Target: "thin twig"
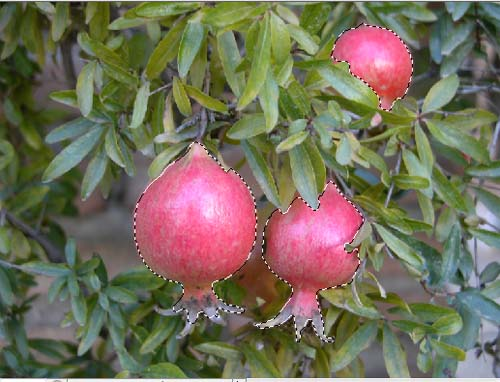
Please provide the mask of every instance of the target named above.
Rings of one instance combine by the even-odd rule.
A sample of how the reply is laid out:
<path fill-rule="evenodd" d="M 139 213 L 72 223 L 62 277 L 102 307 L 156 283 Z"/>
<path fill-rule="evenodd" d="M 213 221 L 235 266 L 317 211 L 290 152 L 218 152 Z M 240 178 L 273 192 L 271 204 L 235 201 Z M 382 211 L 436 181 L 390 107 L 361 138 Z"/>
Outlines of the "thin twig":
<path fill-rule="evenodd" d="M 384 207 L 388 207 L 394 188 L 394 181 L 391 181 L 391 184 L 387 194 L 386 201 L 385 199 Z M 402 150 L 399 150 L 398 153 L 397 162 L 394 170 L 394 174 L 399 174 L 401 165 L 402 154 Z"/>
<path fill-rule="evenodd" d="M 0 212 L 13 226 L 17 228 L 25 234 L 40 244 L 45 251 L 50 261 L 55 262 L 61 262 L 64 258 L 61 251 L 49 240 L 43 235 L 5 209 L 2 209 Z"/>
<path fill-rule="evenodd" d="M 172 83 L 168 83 L 168 84 L 162 86 L 154 90 L 155 91 L 150 92 L 150 96 L 155 94 L 161 91 L 170 87 L 171 85 L 172 87 Z"/>
<path fill-rule="evenodd" d="M 180 132 L 185 129 L 194 125 L 200 120 L 201 114 L 202 113 L 197 113 L 188 119 L 183 123 L 176 128 L 176 132 Z"/>

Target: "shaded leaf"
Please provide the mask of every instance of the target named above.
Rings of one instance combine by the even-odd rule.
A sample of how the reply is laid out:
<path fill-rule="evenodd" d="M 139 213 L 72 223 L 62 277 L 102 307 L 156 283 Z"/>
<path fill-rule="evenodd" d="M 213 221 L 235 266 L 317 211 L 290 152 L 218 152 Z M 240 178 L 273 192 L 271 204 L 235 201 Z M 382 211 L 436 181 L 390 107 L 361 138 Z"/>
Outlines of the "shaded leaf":
<path fill-rule="evenodd" d="M 135 98 L 133 111 L 132 118 L 129 127 L 133 129 L 139 127 L 142 123 L 146 114 L 149 96 L 150 83 L 147 80 L 138 90 Z"/>
<path fill-rule="evenodd" d="M 269 16 L 267 13 L 266 15 L 260 23 L 258 37 L 254 52 L 249 76 L 247 82 L 247 84 L 238 102 L 238 110 L 242 109 L 250 103 L 257 95 L 264 84 L 270 64 L 271 54 L 271 36 Z"/>
<path fill-rule="evenodd" d="M 422 113 L 426 113 L 434 111 L 440 109 L 451 101 L 455 95 L 458 89 L 459 83 L 459 79 L 457 75 L 454 74 L 442 79 L 433 85 L 427 94 L 424 100 L 422 107 Z"/>
<path fill-rule="evenodd" d="M 79 164 L 86 155 L 91 151 L 101 138 L 104 129 L 97 125 L 88 132 L 80 137 L 69 145 L 58 154 L 47 167 L 42 177 L 42 182 L 49 182 L 65 173 Z"/>
<path fill-rule="evenodd" d="M 333 371 L 337 371 L 347 366 L 364 350 L 368 348 L 375 338 L 377 333 L 377 321 L 369 321 L 358 328 L 334 354 L 330 361 L 330 367 Z"/>
<path fill-rule="evenodd" d="M 186 26 L 182 35 L 179 47 L 178 60 L 178 68 L 179 76 L 183 79 L 186 77 L 193 62 L 199 50 L 206 35 L 204 26 L 199 22 L 193 21 L 189 21 Z"/>
<path fill-rule="evenodd" d="M 396 335 L 392 331 L 387 323 L 384 323 L 383 330 L 383 354 L 386 367 L 389 377 L 394 378 L 410 378 L 406 357 L 406 354 L 401 345 Z"/>
<path fill-rule="evenodd" d="M 258 149 L 251 145 L 246 141 L 241 141 L 241 146 L 245 154 L 249 166 L 260 187 L 270 202 L 280 208 L 280 200 L 276 184 L 268 165 L 266 161 Z"/>

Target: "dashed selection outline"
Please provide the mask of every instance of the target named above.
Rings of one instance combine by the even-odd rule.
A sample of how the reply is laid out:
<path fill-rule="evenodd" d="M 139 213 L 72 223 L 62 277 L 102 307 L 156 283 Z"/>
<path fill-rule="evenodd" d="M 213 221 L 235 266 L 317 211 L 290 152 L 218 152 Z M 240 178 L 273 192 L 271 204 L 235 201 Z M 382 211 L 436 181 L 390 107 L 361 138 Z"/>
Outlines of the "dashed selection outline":
<path fill-rule="evenodd" d="M 221 170 L 228 174 L 231 171 L 236 174 L 245 185 L 249 191 L 254 204 L 254 213 L 256 223 L 254 229 L 254 240 L 252 246 L 246 259 L 238 269 L 224 278 L 218 279 L 212 282 L 211 287 L 213 293 L 218 301 L 235 309 L 241 309 L 241 311 L 231 311 L 226 309 L 222 306 L 216 308 L 216 313 L 212 316 L 207 315 L 204 311 L 197 312 L 195 320 L 191 322 L 187 314 L 186 320 L 192 324 L 196 323 L 201 313 L 210 319 L 219 317 L 219 309 L 229 313 L 241 314 L 245 312 L 245 308 L 223 301 L 217 294 L 214 289 L 214 285 L 219 282 L 229 279 L 235 274 L 243 268 L 250 258 L 257 242 L 258 230 L 258 214 L 256 200 L 252 190 L 242 176 L 231 167 L 226 169 L 218 159 L 208 151 L 205 145 L 197 140 L 195 140 L 184 150 L 185 152 L 172 162 L 154 179 L 149 183 L 138 199 L 134 208 L 133 223 L 133 234 L 136 250 L 145 266 L 155 275 L 166 281 L 173 282 L 181 286 L 182 293 L 178 300 L 173 305 L 172 310 L 178 314 L 188 310 L 183 307 L 177 311 L 173 308 L 176 304 L 180 302 L 184 296 L 185 291 L 184 286 L 181 282 L 167 278 L 153 270 L 147 263 L 143 257 L 137 241 L 137 235 L 136 222 L 138 208 L 142 198 L 148 190 L 169 168 L 189 154 L 193 145 L 197 144 L 204 149 L 207 154 L 218 164 Z"/>
<path fill-rule="evenodd" d="M 363 82 L 366 85 L 375 93 L 379 101 L 379 108 L 385 111 L 391 111 L 396 101 L 402 99 L 406 96 L 408 92 L 413 78 L 414 68 L 414 64 L 413 57 L 410 50 L 405 42 L 397 33 L 392 30 L 388 28 L 370 24 L 364 23 L 360 23 L 358 26 L 346 29 L 341 33 L 339 35 L 334 42 L 330 57 L 334 62 L 339 63 L 343 62 L 348 64 L 349 72 L 352 76 Z M 359 29 L 362 26 L 364 26 L 388 31 L 394 34 L 401 42 L 407 51 L 409 55 L 411 62 L 411 68 L 412 68 L 409 80 L 403 95 L 393 100 L 391 106 L 387 109 L 382 107 L 381 104 L 382 103 L 381 98 L 372 86 L 366 81 L 352 72 L 350 64 L 347 60 L 337 60 L 334 56 L 334 50 L 338 40 L 340 39 L 342 35 L 351 30 Z"/>
<path fill-rule="evenodd" d="M 318 197 L 318 207 L 315 209 L 306 202 L 300 195 L 293 199 L 284 213 L 280 207 L 274 210 L 268 218 L 263 230 L 262 241 L 261 257 L 270 271 L 279 279 L 284 282 L 290 287 L 292 292 L 286 302 L 277 314 L 273 318 L 281 314 L 294 295 L 294 288 L 289 282 L 277 274 L 269 265 L 265 257 L 265 245 L 266 241 L 265 237 L 265 233 L 270 220 L 274 214 L 278 212 L 282 215 L 286 215 L 295 201 L 300 199 L 309 208 L 314 212 L 319 211 L 321 204 L 321 199 L 330 183 L 333 184 L 338 192 L 355 210 L 361 217 L 361 222 L 350 242 L 344 244 L 344 250 L 349 253 L 355 253 L 358 260 L 358 263 L 351 280 L 345 283 L 321 289 L 316 292 L 316 300 L 320 314 L 320 318 L 324 326 L 325 322 L 321 313 L 321 307 L 319 297 L 319 293 L 322 291 L 333 289 L 346 286 L 352 283 L 355 278 L 361 263 L 358 247 L 350 251 L 346 251 L 346 247 L 354 242 L 365 222 L 364 216 L 356 205 L 350 200 L 344 194 L 333 180 L 329 180 L 325 185 L 322 192 Z M 295 332 L 295 338 L 296 342 L 299 342 L 301 338 L 301 334 L 306 328 L 312 318 L 307 320 L 305 326 L 298 332 L 295 320 L 293 320 Z M 327 340 L 323 339 L 313 324 L 312 326 L 315 333 L 322 341 L 329 343 L 333 343 L 335 339 L 334 337 L 328 337 L 326 333 L 324 333 Z M 291 313 L 287 319 L 282 322 L 282 325 L 294 317 Z M 262 330 L 267 329 L 257 326 L 263 323 L 254 323 L 254 326 Z"/>

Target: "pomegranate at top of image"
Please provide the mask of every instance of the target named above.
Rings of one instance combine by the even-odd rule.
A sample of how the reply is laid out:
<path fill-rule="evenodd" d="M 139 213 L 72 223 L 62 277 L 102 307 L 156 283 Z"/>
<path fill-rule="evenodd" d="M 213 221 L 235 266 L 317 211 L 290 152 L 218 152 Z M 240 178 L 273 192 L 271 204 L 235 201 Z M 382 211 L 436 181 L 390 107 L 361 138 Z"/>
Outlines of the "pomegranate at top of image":
<path fill-rule="evenodd" d="M 157 274 L 167 279 L 181 283 L 184 289 L 183 297 L 170 309 L 156 309 L 160 314 L 173 315 L 186 311 L 186 326 L 178 337 L 186 335 L 193 329 L 192 325 L 202 312 L 214 322 L 223 323 L 218 310 L 240 313 L 242 308 L 227 305 L 216 296 L 212 288 L 212 283 L 228 277 L 241 268 L 248 258 L 254 245 L 256 236 L 256 207 L 253 195 L 241 177 L 233 170 L 225 171 L 199 142 L 194 142 L 184 156 L 167 167 L 146 189 L 137 203 L 134 218 L 134 233 L 137 250 L 147 266 Z"/>
<path fill-rule="evenodd" d="M 379 98 L 381 109 L 391 110 L 394 101 L 404 96 L 410 84 L 413 70 L 412 60 L 410 52 L 406 45 L 398 35 L 391 31 L 381 27 L 362 24 L 360 26 L 347 30 L 341 34 L 334 44 L 331 57 L 335 62 L 348 62 L 351 73 L 366 82 L 376 93 Z"/>
<path fill-rule="evenodd" d="M 296 198 L 285 213 L 275 209 L 268 222 L 265 231 L 265 252 L 263 257 L 270 269 L 292 287 L 292 295 L 278 315 L 266 322 L 256 325 L 262 329 L 271 327 L 284 323 L 293 316 L 295 322 L 296 340 L 300 340 L 302 331 L 310 320 L 319 338 L 327 342 L 333 341 L 324 334 L 324 326 L 317 295 L 320 290 L 345 284 L 351 281 L 359 265 L 358 250 L 347 252 L 344 245 L 351 243 L 364 221 L 363 217 L 354 205 L 345 198 L 334 183 L 329 182 L 319 199 L 320 205 L 317 210 L 313 210 L 300 198 Z"/>

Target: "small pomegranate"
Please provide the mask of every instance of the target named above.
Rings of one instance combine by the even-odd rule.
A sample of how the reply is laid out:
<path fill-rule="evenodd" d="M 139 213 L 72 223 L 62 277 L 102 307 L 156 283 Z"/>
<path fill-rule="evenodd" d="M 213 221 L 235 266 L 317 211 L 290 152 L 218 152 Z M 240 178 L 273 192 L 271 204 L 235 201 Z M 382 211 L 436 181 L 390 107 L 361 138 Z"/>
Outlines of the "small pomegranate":
<path fill-rule="evenodd" d="M 134 218 L 134 236 L 137 249 L 144 262 L 152 271 L 166 279 L 181 283 L 184 289 L 182 298 L 170 309 L 156 309 L 160 314 L 171 315 L 186 311 L 186 325 L 179 337 L 186 335 L 193 329 L 192 325 L 202 312 L 214 322 L 223 323 L 218 310 L 239 313 L 243 312 L 242 308 L 227 305 L 215 295 L 212 286 L 215 282 L 228 277 L 241 268 L 248 258 L 254 245 L 256 236 L 256 206 L 252 193 L 240 176 L 234 170 L 226 171 L 210 155 L 202 144 L 195 142 L 190 147 L 186 155 L 167 167 L 145 190 L 137 203 Z"/>
<path fill-rule="evenodd" d="M 263 257 L 271 271 L 292 287 L 292 295 L 288 301 L 277 316 L 264 323 L 256 324 L 261 328 L 266 328 L 281 324 L 294 317 L 297 342 L 301 337 L 301 332 L 310 320 L 319 338 L 327 342 L 334 341 L 325 334 L 317 293 L 320 290 L 345 284 L 351 281 L 359 265 L 358 250 L 347 252 L 344 245 L 351 243 L 364 221 L 362 215 L 352 203 L 346 199 L 333 182 L 329 182 L 319 199 L 320 207 L 314 211 L 300 198 L 296 198 L 285 213 L 275 210 L 269 219 L 265 231 L 265 253 Z"/>
<path fill-rule="evenodd" d="M 395 100 L 404 96 L 410 84 L 413 70 L 411 54 L 408 48 L 399 36 L 390 30 L 376 26 L 363 24 L 343 32 L 335 42 L 331 57 L 336 62 L 344 61 L 349 64 L 351 73 L 364 81 L 375 91 L 379 98 L 381 108 L 390 110 Z"/>

